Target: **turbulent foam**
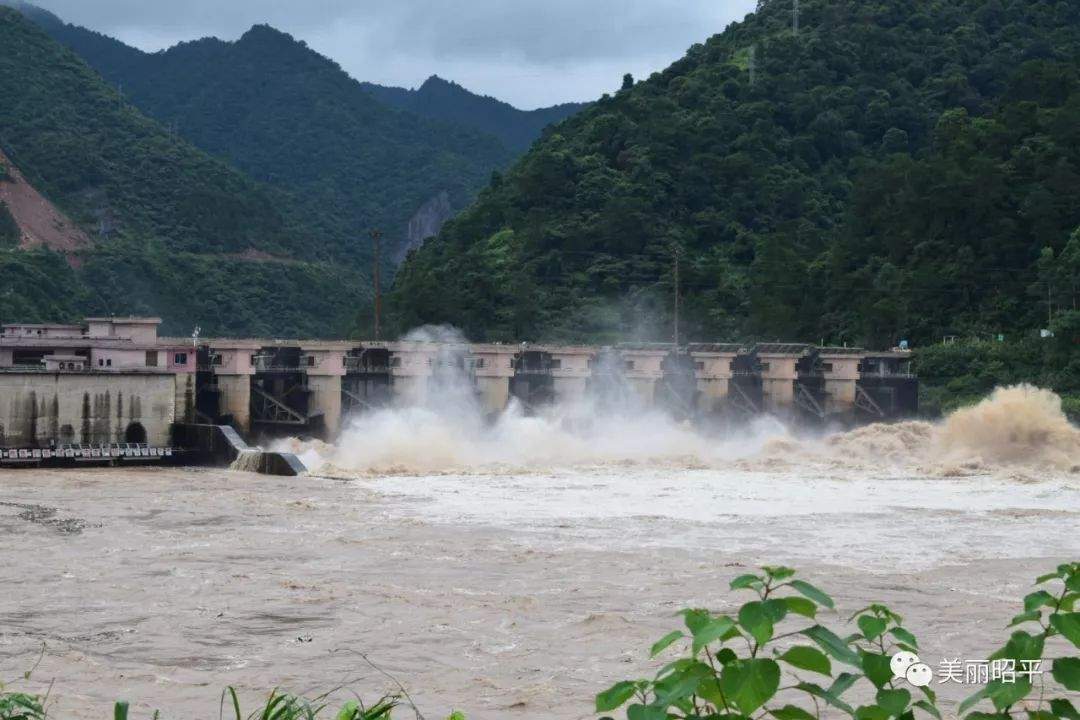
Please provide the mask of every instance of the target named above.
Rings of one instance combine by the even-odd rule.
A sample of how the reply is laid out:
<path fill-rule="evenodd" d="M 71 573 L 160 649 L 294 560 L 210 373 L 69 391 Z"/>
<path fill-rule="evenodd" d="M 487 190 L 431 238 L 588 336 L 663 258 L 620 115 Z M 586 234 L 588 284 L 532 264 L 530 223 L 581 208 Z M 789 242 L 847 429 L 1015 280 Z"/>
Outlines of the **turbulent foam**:
<path fill-rule="evenodd" d="M 257 472 L 261 461 L 261 452 L 257 450 L 242 450 L 234 461 L 230 464 L 229 469 L 231 470 L 249 472 Z"/>
<path fill-rule="evenodd" d="M 339 470 L 402 473 L 425 473 L 487 469 L 537 469 L 557 466 L 628 463 L 673 464 L 682 467 L 752 454 L 772 435 L 786 432 L 780 424 L 763 418 L 738 443 L 706 437 L 687 425 L 676 423 L 656 411 L 626 417 L 598 415 L 587 417 L 581 412 L 556 407 L 548 414 L 526 417 L 515 403 L 490 427 L 467 418 L 455 418 L 426 407 L 381 410 L 354 418 L 334 446 L 293 443 L 291 447 L 302 454 L 314 452 L 326 465 Z"/>
<path fill-rule="evenodd" d="M 1080 468 L 1080 431 L 1069 423 L 1062 410 L 1060 398 L 1052 392 L 1026 385 L 995 389 L 990 396 L 976 405 L 953 412 L 936 431 L 933 440 L 932 453 L 943 462 L 975 462 L 992 465 L 1024 465 L 1075 471 Z"/>
<path fill-rule="evenodd" d="M 999 389 L 977 405 L 954 412 L 939 424 L 916 421 L 871 425 L 815 439 L 796 438 L 776 419 L 762 418 L 726 435 L 712 435 L 673 420 L 657 411 L 639 408 L 617 414 L 604 414 L 585 404 L 553 407 L 544 415 L 525 417 L 515 403 L 493 424 L 485 424 L 474 410 L 454 403 L 450 409 L 433 406 L 382 410 L 353 418 L 335 445 L 291 441 L 289 449 L 324 474 L 430 474 L 472 472 L 543 472 L 556 467 L 623 464 L 648 464 L 682 468 L 737 466 L 741 469 L 770 471 L 779 467 L 878 469 L 889 466 L 942 477 L 1003 471 L 1021 474 L 1046 469 L 1080 471 L 1080 432 L 1067 422 L 1058 397 L 1051 392 L 1024 385 Z"/>

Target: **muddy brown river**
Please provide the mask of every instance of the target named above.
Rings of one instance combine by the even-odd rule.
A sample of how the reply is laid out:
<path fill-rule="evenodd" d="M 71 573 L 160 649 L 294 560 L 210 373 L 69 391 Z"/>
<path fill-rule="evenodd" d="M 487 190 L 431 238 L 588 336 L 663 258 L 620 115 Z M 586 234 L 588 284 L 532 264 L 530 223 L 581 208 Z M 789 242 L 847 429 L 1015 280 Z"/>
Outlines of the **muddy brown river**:
<path fill-rule="evenodd" d="M 129 699 L 138 719 L 160 707 L 164 718 L 217 718 L 221 689 L 232 684 L 249 707 L 273 687 L 316 695 L 342 685 L 371 698 L 401 682 L 429 720 L 459 708 L 473 720 L 592 718 L 593 695 L 617 680 L 648 675 L 663 663 L 648 660 L 648 645 L 680 623 L 673 613 L 686 605 L 732 611 L 741 597 L 727 590 L 729 579 L 758 564 L 788 564 L 836 598 L 838 613 L 825 619 L 841 630 L 851 612 L 874 600 L 894 606 L 921 640 L 923 659 L 935 668 L 942 658 L 983 659 L 1007 637 L 1004 627 L 1038 573 L 1080 556 L 1080 480 L 1069 454 L 1080 449 L 1070 427 L 1019 439 L 1011 429 L 980 452 L 960 452 L 959 426 L 896 425 L 809 441 L 766 427 L 733 441 L 702 439 L 686 428 L 620 428 L 619 437 L 581 442 L 527 418 L 531 455 L 496 436 L 465 438 L 413 416 L 407 446 L 374 459 L 364 442 L 380 429 L 359 425 L 335 446 L 293 444 L 313 469 L 311 477 L 277 478 L 219 469 L 100 469 L 0 472 L 0 676 L 20 689 L 49 693 L 52 712 L 60 718 L 106 718 L 114 698 Z M 939 685 L 944 710 L 978 688 Z M 1034 443 L 1034 455 L 1020 453 L 1020 442 Z"/>

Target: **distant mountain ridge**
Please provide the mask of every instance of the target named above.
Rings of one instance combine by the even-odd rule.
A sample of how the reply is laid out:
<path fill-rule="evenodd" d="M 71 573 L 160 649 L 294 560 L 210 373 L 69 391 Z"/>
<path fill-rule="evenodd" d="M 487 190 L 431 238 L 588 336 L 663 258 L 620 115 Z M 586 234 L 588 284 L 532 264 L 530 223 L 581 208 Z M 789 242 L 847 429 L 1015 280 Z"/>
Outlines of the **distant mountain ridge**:
<path fill-rule="evenodd" d="M 413 90 L 362 82 L 364 88 L 382 102 L 429 118 L 455 121 L 493 134 L 515 153 L 524 152 L 538 138 L 545 127 L 560 121 L 587 107 L 589 103 L 567 103 L 529 111 L 520 110 L 493 97 L 473 93 L 456 83 L 432 74 L 418 89 Z"/>
<path fill-rule="evenodd" d="M 546 125 L 576 110 L 576 105 L 524 112 L 491 98 L 477 96 L 452 83 L 426 83 L 424 92 L 384 90 L 352 80 L 336 63 L 314 52 L 302 41 L 266 25 L 256 25 L 235 42 L 208 38 L 185 42 L 161 52 L 146 53 L 100 33 L 67 23 L 53 14 L 20 0 L 0 0 L 13 6 L 83 58 L 140 109 L 201 148 L 233 164 L 256 179 L 278 187 L 307 209 L 313 232 L 332 238 L 342 256 L 365 264 L 370 256 L 368 229 L 381 227 L 396 258 L 425 239 L 410 234 L 433 201 L 446 195 L 451 214 L 466 206 L 495 170 L 502 169 L 528 147 Z"/>
<path fill-rule="evenodd" d="M 252 180 L 233 167 L 201 151 L 136 110 L 85 63 L 17 12 L 0 6 L 0 149 L 10 165 L 0 179 L 7 231 L 0 234 L 0 317 L 28 321 L 67 320 L 85 314 L 153 314 L 165 317 L 165 332 L 185 334 L 198 322 L 209 333 L 340 335 L 347 330 L 369 295 L 364 274 L 341 260 L 332 238 L 312 233 L 303 210 L 289 196 Z M 41 226 L 50 219 L 77 224 L 80 233 Z"/>

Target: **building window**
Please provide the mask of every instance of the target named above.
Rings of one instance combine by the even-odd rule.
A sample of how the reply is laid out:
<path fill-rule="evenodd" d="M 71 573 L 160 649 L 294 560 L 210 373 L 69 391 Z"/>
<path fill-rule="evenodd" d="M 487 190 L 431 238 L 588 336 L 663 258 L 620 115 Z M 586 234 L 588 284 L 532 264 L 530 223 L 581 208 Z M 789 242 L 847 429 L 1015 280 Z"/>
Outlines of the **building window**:
<path fill-rule="evenodd" d="M 768 363 L 761 363 L 760 365 L 762 373 L 763 372 L 767 372 L 770 368 L 770 364 Z"/>
<path fill-rule="evenodd" d="M 174 356 L 174 364 L 184 366 L 187 364 L 187 353 L 175 353 Z"/>
<path fill-rule="evenodd" d="M 823 363 L 822 368 L 824 372 L 832 372 L 833 370 L 833 364 L 831 363 Z"/>
<path fill-rule="evenodd" d="M 485 359 L 483 358 L 476 358 L 474 367 L 479 369 L 485 367 Z"/>
<path fill-rule="evenodd" d="M 113 359 L 109 358 L 107 359 L 106 360 L 106 366 L 111 367 L 112 365 L 112 360 Z"/>
<path fill-rule="evenodd" d="M 217 354 L 212 357 L 212 365 L 217 366 L 221 366 L 223 363 L 223 355 Z"/>
<path fill-rule="evenodd" d="M 561 359 L 550 359 L 550 369 L 561 369 Z"/>
<path fill-rule="evenodd" d="M 257 355 L 252 354 L 254 355 L 250 355 L 249 361 L 251 366 L 255 366 L 257 363 Z"/>
<path fill-rule="evenodd" d="M 306 358 L 306 363 L 308 367 L 314 367 L 316 363 L 316 359 L 314 355 L 308 355 Z"/>
<path fill-rule="evenodd" d="M 158 367 L 158 355 L 157 351 L 150 350 L 152 351 L 146 351 L 145 358 L 145 363 L 147 367 Z"/>
<path fill-rule="evenodd" d="M 399 357 L 392 357 L 390 360 L 390 366 L 394 368 L 401 367 L 402 363 L 402 359 Z"/>
<path fill-rule="evenodd" d="M 104 359 L 100 358 L 98 360 L 99 367 L 105 366 L 104 365 Z"/>
<path fill-rule="evenodd" d="M 705 363 L 702 361 L 696 361 L 694 365 L 695 365 L 695 370 L 698 371 L 704 371 L 705 369 Z"/>
<path fill-rule="evenodd" d="M 625 360 L 624 363 L 624 370 L 635 370 L 635 361 L 631 360 Z"/>

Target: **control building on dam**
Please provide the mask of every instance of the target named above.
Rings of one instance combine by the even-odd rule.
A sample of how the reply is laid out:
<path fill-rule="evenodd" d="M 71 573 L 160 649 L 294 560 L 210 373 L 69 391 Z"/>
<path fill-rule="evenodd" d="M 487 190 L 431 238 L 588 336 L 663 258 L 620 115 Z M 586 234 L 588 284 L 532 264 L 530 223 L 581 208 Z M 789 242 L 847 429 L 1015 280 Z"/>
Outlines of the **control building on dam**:
<path fill-rule="evenodd" d="M 528 412 L 541 412 L 547 404 L 586 399 L 608 407 L 656 407 L 683 419 L 741 419 L 764 413 L 812 423 L 888 421 L 917 412 L 917 380 L 910 373 L 910 354 L 905 351 L 879 352 L 793 343 L 741 344 L 625 344 L 605 347 L 532 344 L 459 344 L 395 341 L 340 341 L 157 337 L 157 318 L 90 318 L 80 325 L 9 324 L 0 332 L 0 447 L 44 447 L 67 442 L 86 443 L 131 442 L 168 443 L 172 423 L 230 425 L 247 438 L 308 434 L 332 439 L 347 417 L 389 406 L 424 404 L 452 388 L 494 416 L 515 400 Z"/>

